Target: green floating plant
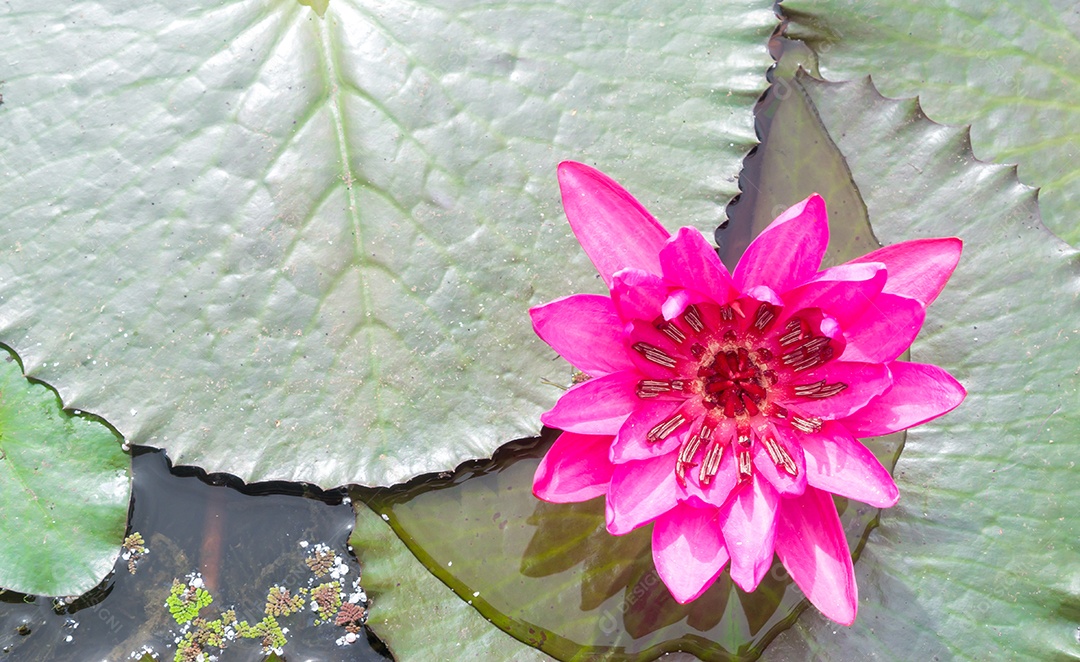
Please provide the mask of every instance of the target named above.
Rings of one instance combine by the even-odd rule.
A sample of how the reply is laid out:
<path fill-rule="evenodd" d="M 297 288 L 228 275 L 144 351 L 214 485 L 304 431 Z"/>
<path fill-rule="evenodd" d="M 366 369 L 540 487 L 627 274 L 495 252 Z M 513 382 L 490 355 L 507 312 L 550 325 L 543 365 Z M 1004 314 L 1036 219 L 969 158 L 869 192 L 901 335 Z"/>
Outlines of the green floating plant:
<path fill-rule="evenodd" d="M 235 624 L 236 635 L 243 638 L 256 639 L 261 639 L 264 653 L 276 652 L 280 654 L 287 640 L 281 627 L 274 616 L 267 615 L 264 619 L 252 627 L 245 620 Z"/>
<path fill-rule="evenodd" d="M 266 602 L 265 613 L 269 616 L 287 616 L 303 609 L 305 599 L 306 589 L 301 588 L 297 595 L 292 595 L 288 589 L 280 586 L 273 586 L 269 591 Z"/>
<path fill-rule="evenodd" d="M 282 655 L 284 646 L 288 643 L 285 632 L 278 618 L 292 617 L 304 611 L 306 603 L 315 612 L 314 625 L 331 623 L 344 628 L 345 634 L 337 640 L 338 645 L 347 645 L 356 641 L 367 618 L 368 600 L 356 577 L 348 594 L 340 578 L 350 571 L 343 559 L 322 542 L 314 546 L 311 555 L 304 560 L 313 574 L 306 587 L 301 587 L 294 592 L 282 585 L 271 586 L 267 593 L 263 619 L 253 624 L 238 620 L 235 609 L 227 609 L 217 618 L 211 619 L 201 611 L 215 602 L 213 596 L 205 589 L 201 575 L 196 573 L 189 574 L 184 582 L 174 579 L 165 604 L 180 628 L 174 662 L 193 662 L 213 657 L 208 648 L 223 650 L 238 639 L 260 639 L 264 655 Z M 125 542 L 125 547 L 131 554 L 145 553 L 144 542 L 139 534 L 132 534 Z M 332 580 L 312 587 L 316 579 L 328 574 Z M 307 548 L 309 543 L 303 541 L 302 547 Z"/>
<path fill-rule="evenodd" d="M 316 625 L 333 620 L 342 604 L 341 585 L 337 580 L 318 585 L 310 591 L 312 609 L 317 612 Z"/>
<path fill-rule="evenodd" d="M 122 545 L 123 551 L 121 556 L 123 560 L 127 561 L 129 573 L 133 575 L 136 571 L 138 562 L 149 550 L 145 545 L 145 541 L 142 535 L 138 532 L 134 532 L 125 538 Z"/>
<path fill-rule="evenodd" d="M 181 626 L 192 623 L 198 617 L 200 610 L 214 602 L 212 595 L 201 586 L 201 579 L 197 576 L 190 580 L 191 584 L 186 584 L 174 579 L 169 595 L 166 600 L 166 605 L 174 619 Z"/>

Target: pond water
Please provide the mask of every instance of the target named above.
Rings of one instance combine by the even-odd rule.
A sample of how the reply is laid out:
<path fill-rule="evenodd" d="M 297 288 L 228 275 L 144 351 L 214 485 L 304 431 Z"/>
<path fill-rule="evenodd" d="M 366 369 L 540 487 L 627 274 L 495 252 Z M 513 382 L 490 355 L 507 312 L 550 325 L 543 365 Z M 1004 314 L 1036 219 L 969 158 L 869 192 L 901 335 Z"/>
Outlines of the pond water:
<path fill-rule="evenodd" d="M 269 589 L 277 584 L 293 591 L 324 583 L 328 576 L 316 578 L 305 562 L 322 542 L 349 568 L 340 582 L 349 588 L 361 572 L 346 543 L 355 518 L 344 491 L 328 492 L 294 483 L 265 483 L 246 486 L 234 478 L 183 467 L 171 468 L 164 452 L 136 447 L 132 454 L 134 481 L 128 531 L 141 533 L 148 551 L 130 573 L 127 560 L 119 559 L 111 576 L 100 587 L 70 603 L 8 592 L 0 595 L 0 660 L 55 661 L 118 660 L 139 659 L 141 651 L 154 651 L 160 660 L 172 660 L 180 628 L 165 605 L 173 581 L 197 572 L 215 601 L 199 615 L 212 620 L 228 607 L 235 608 L 238 620 L 262 621 Z M 315 626 L 313 612 L 307 610 L 278 619 L 287 632 L 286 658 L 317 662 L 372 661 L 390 659 L 384 648 L 365 627 L 355 642 L 343 647 L 338 642 L 347 632 L 331 623 Z M 230 645 L 224 660 L 266 660 L 259 640 L 240 639 Z"/>

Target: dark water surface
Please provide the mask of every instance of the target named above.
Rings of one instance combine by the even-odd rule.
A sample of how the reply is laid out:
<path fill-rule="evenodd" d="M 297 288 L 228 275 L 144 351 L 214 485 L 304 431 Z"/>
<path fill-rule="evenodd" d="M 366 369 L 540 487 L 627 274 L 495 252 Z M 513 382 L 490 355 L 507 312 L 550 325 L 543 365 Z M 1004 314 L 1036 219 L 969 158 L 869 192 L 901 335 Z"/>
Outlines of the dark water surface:
<path fill-rule="evenodd" d="M 0 597 L 0 660 L 76 662 L 130 660 L 132 653 L 150 648 L 163 660 L 173 660 L 177 625 L 164 605 L 172 582 L 198 571 L 215 601 L 200 614 L 215 619 L 224 608 L 235 607 L 237 618 L 254 623 L 262 620 L 269 587 L 280 584 L 294 592 L 314 579 L 305 562 L 315 544 L 324 543 L 349 565 L 342 581 L 349 586 L 361 570 L 346 545 L 355 517 L 343 491 L 326 492 L 294 483 L 264 483 L 245 486 L 236 478 L 183 467 L 171 469 L 164 452 L 137 447 L 132 453 L 134 480 L 129 530 L 141 533 L 149 550 L 131 575 L 126 561 L 119 559 L 111 576 L 99 588 L 69 604 L 7 592 Z M 284 659 L 317 662 L 373 661 L 389 659 L 379 641 L 369 642 L 367 632 L 361 633 L 356 642 L 344 647 L 336 643 L 346 632 L 331 623 L 313 626 L 313 612 L 307 610 L 277 620 L 288 629 Z M 237 640 L 224 652 L 224 660 L 253 661 L 267 658 L 257 640 Z"/>

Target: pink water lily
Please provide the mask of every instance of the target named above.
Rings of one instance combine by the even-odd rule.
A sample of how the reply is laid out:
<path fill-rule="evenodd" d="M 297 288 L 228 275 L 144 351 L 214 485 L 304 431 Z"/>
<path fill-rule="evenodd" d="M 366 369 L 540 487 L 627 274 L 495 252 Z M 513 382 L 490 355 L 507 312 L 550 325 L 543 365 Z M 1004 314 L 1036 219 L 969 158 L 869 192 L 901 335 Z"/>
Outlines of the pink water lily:
<path fill-rule="evenodd" d="M 958 238 L 922 239 L 886 247 L 851 262 L 820 270 L 829 236 L 824 199 L 815 194 L 784 212 L 752 242 L 731 274 L 699 231 L 683 226 L 672 236 L 624 189 L 597 169 L 567 161 L 558 167 L 563 204 L 573 231 L 610 290 L 610 296 L 577 293 L 530 310 L 535 332 L 589 379 L 570 388 L 542 418 L 543 423 L 563 431 L 535 472 L 534 493 L 550 502 L 578 502 L 605 495 L 607 529 L 617 536 L 652 522 L 652 551 L 657 572 L 677 601 L 684 603 L 698 598 L 729 564 L 732 580 L 746 591 L 754 591 L 777 555 L 801 590 L 821 612 L 838 623 L 852 624 L 858 608 L 851 554 L 831 495 L 837 494 L 881 508 L 896 504 L 899 492 L 890 474 L 856 438 L 896 432 L 930 420 L 955 408 L 966 396 L 963 387 L 940 367 L 897 360 L 919 332 L 928 305 L 936 298 L 958 262 L 962 244 Z"/>

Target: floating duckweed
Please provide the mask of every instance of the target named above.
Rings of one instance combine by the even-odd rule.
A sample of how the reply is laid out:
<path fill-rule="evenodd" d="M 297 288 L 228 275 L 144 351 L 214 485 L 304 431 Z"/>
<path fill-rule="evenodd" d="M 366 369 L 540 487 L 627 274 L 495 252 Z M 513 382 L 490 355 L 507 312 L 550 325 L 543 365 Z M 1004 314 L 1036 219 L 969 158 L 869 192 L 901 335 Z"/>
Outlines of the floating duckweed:
<path fill-rule="evenodd" d="M 298 595 L 293 596 L 287 588 L 275 586 L 269 590 L 265 609 L 265 613 L 270 616 L 286 616 L 299 611 L 304 607 L 304 589 L 302 589 Z"/>
<path fill-rule="evenodd" d="M 341 584 L 337 580 L 321 584 L 311 590 L 311 609 L 317 612 L 316 624 L 327 622 L 335 618 L 338 610 L 342 606 Z"/>
<path fill-rule="evenodd" d="M 367 616 L 366 609 L 359 605 L 351 602 L 347 602 L 341 605 L 334 625 L 344 627 L 347 632 L 358 634 L 361 630 Z"/>
<path fill-rule="evenodd" d="M 356 642 L 367 619 L 368 598 L 357 576 L 347 588 L 340 579 L 350 572 L 346 562 L 324 543 L 312 545 L 302 540 L 301 547 L 312 552 L 304 561 L 314 576 L 308 580 L 307 586 L 292 590 L 282 585 L 274 585 L 268 591 L 262 620 L 253 625 L 237 619 L 236 611 L 230 608 L 213 620 L 199 612 L 213 603 L 214 597 L 205 589 L 201 574 L 191 573 L 184 582 L 174 579 L 166 605 L 180 627 L 176 635 L 176 651 L 173 662 L 195 662 L 218 659 L 208 648 L 226 649 L 236 639 L 259 639 L 264 653 L 282 655 L 289 630 L 277 620 L 302 612 L 307 601 L 315 615 L 314 625 L 331 623 L 343 628 L 346 633 L 336 641 L 340 646 Z M 141 535 L 133 534 L 125 542 L 125 548 L 133 554 L 144 545 Z M 314 586 L 316 578 L 327 576 L 332 580 Z"/>
<path fill-rule="evenodd" d="M 283 648 L 287 642 L 284 631 L 274 616 L 267 616 L 254 626 L 249 626 L 246 620 L 236 624 L 236 632 L 238 636 L 245 638 L 256 638 L 261 639 L 264 655 L 273 652 L 281 656 Z"/>
<path fill-rule="evenodd" d="M 134 532 L 124 539 L 122 546 L 124 550 L 122 554 L 122 559 L 128 562 L 129 573 L 134 574 L 139 560 L 149 551 L 141 534 L 137 532 Z"/>
<path fill-rule="evenodd" d="M 332 571 L 336 566 L 342 563 L 334 551 L 330 549 L 327 545 L 320 543 L 314 547 L 312 555 L 306 558 L 305 562 L 309 568 L 317 577 L 321 577 Z"/>
<path fill-rule="evenodd" d="M 190 623 L 197 617 L 201 609 L 211 604 L 213 599 L 209 592 L 200 587 L 186 584 L 174 579 L 166 604 L 171 614 L 178 624 L 183 625 Z"/>

